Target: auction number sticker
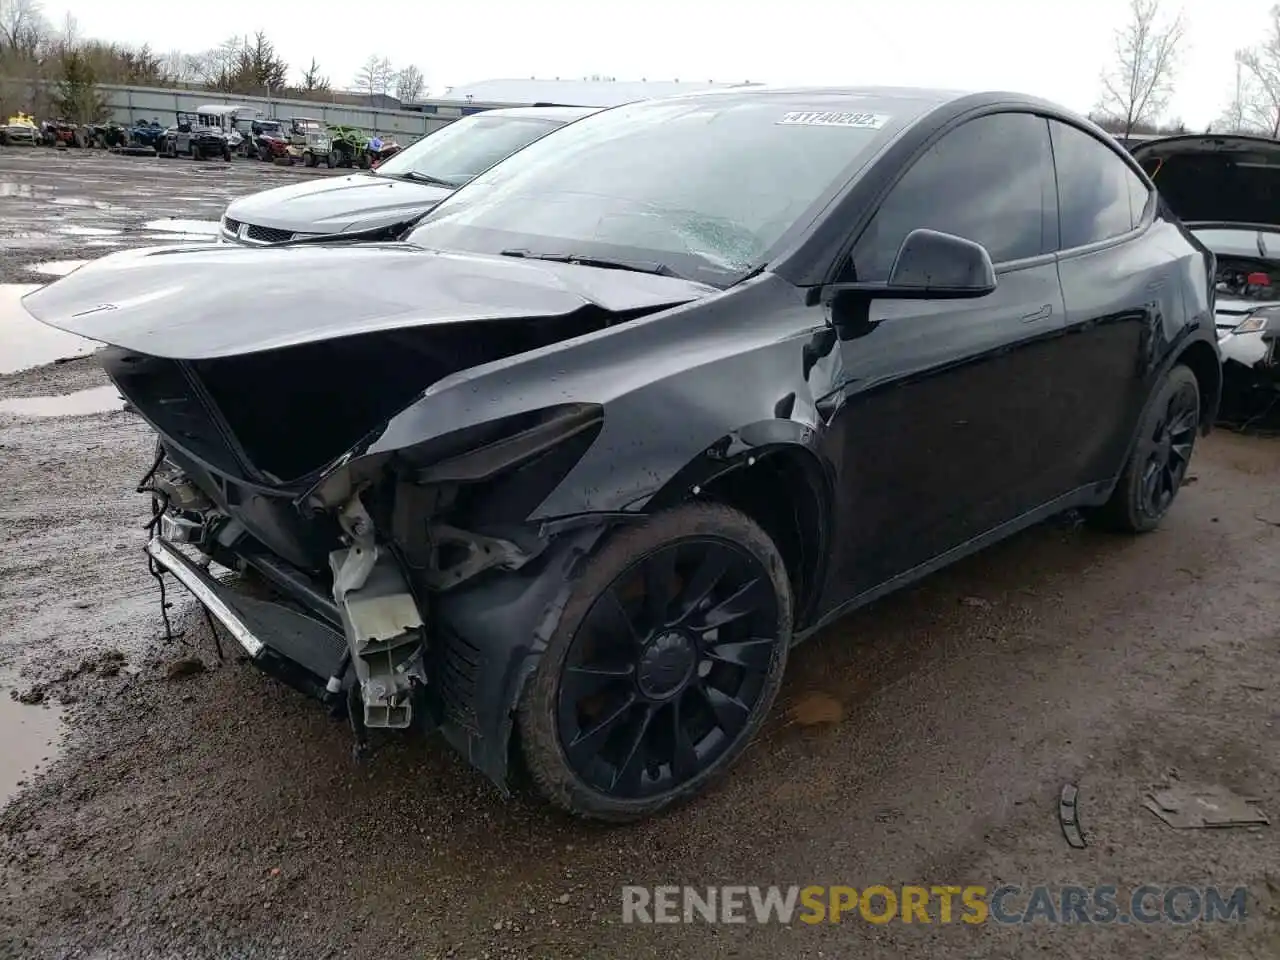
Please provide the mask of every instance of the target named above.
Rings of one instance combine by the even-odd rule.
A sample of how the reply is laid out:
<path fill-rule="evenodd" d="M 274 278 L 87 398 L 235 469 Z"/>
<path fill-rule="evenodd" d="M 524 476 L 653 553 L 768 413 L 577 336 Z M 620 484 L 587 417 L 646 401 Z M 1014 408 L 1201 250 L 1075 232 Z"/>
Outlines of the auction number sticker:
<path fill-rule="evenodd" d="M 786 113 L 777 123 L 791 125 L 834 126 L 867 129 L 881 129 L 890 118 L 886 115 L 869 113 L 849 112 L 798 111 Z"/>

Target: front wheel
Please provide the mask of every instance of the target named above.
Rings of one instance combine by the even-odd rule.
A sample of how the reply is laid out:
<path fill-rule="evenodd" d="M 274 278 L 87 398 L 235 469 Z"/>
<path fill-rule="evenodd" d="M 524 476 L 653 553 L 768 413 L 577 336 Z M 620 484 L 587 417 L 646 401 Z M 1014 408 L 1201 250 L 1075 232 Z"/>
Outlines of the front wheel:
<path fill-rule="evenodd" d="M 1147 532 L 1157 527 L 1170 508 L 1185 478 L 1200 425 L 1201 407 L 1198 380 L 1187 366 L 1180 364 L 1172 368 L 1154 392 L 1141 420 L 1137 442 L 1109 500 L 1095 515 L 1101 525 L 1124 532 Z"/>
<path fill-rule="evenodd" d="M 519 723 L 524 760 L 540 792 L 555 805 L 580 816 L 617 822 L 640 819 L 697 794 L 740 755 L 763 722 L 781 683 L 791 639 L 791 592 L 782 560 L 772 540 L 747 516 L 721 505 L 688 503 L 614 534 L 575 580 L 558 626 L 520 702 Z"/>

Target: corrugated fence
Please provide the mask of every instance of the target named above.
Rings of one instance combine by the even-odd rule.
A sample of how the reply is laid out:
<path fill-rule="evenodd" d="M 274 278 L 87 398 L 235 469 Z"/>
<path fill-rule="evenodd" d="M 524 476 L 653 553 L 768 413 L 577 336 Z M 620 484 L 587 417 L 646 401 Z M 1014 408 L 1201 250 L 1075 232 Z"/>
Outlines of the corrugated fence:
<path fill-rule="evenodd" d="M 277 118 L 310 117 L 332 124 L 355 126 L 371 133 L 413 139 L 435 130 L 461 115 L 461 110 L 428 114 L 420 112 L 391 110 L 319 101 L 229 95 L 208 91 L 100 84 L 99 89 L 110 111 L 110 118 L 127 125 L 139 120 L 157 120 L 164 125 L 172 123 L 176 112 L 190 112 L 205 104 L 244 105 L 261 110 L 264 116 Z M 20 103 L 30 98 L 31 81 L 0 80 L 1 99 Z"/>

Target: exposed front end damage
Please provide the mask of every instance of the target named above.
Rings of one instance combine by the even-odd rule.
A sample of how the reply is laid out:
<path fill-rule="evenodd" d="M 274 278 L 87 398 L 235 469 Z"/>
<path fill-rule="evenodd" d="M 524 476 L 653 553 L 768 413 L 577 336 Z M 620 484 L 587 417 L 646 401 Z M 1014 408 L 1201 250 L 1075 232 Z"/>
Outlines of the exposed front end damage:
<path fill-rule="evenodd" d="M 552 435 L 535 429 L 522 436 L 505 437 L 429 468 L 416 465 L 413 456 L 354 458 L 290 501 L 287 508 L 331 522 L 328 544 L 294 544 L 289 552 L 313 558 L 299 567 L 270 549 L 237 519 L 229 496 L 221 504 L 193 489 L 193 478 L 174 462 L 187 459 L 178 447 L 166 453 L 153 484 L 159 523 L 147 550 L 152 560 L 186 586 L 259 668 L 348 714 L 355 735 L 357 755 L 367 752 L 370 730 L 438 731 L 505 790 L 511 715 L 523 684 L 557 619 L 557 597 L 571 569 L 610 524 L 628 519 L 617 515 L 584 515 L 550 523 L 485 524 L 478 530 L 459 525 L 482 518 L 485 501 L 507 498 L 493 482 L 522 465 L 551 473 L 530 481 L 546 487 L 560 470 L 546 458 Z M 560 439 L 583 432 L 572 425 L 592 420 L 562 415 Z M 224 566 L 241 575 L 220 580 L 209 571 Z M 328 546 L 323 567 L 306 551 Z"/>
<path fill-rule="evenodd" d="M 565 574 L 610 524 L 631 519 L 620 511 L 578 510 L 552 517 L 535 514 L 599 436 L 605 418 L 602 405 L 510 391 L 475 415 L 438 414 L 423 397 L 450 381 L 699 298 L 707 288 L 664 278 L 480 259 L 448 262 L 449 274 L 410 322 L 391 308 L 418 296 L 416 282 L 401 269 L 431 270 L 435 259 L 397 247 L 336 257 L 331 250 L 257 252 L 313 279 L 331 262 L 340 273 L 357 261 L 392 278 L 341 327 L 317 331 L 300 316 L 260 333 L 242 320 L 211 316 L 174 323 L 157 304 L 221 253 L 202 252 L 175 266 L 179 251 L 148 251 L 104 259 L 25 302 L 38 319 L 113 343 L 100 353 L 104 368 L 126 400 L 159 434 L 157 460 L 140 487 L 153 497 L 154 518 L 147 553 L 153 570 L 182 582 L 255 665 L 351 719 L 359 752 L 367 749 L 369 731 L 439 730 L 499 786 L 505 781 L 512 710 L 551 625 Z"/>
<path fill-rule="evenodd" d="M 256 666 L 350 719 L 359 755 L 389 733 L 436 731 L 505 792 L 513 747 L 528 761 L 528 707 L 581 615 L 579 591 L 608 549 L 630 534 L 648 536 L 650 516 L 713 488 L 725 499 L 758 504 L 780 542 L 798 545 L 811 527 L 821 531 L 825 498 L 788 509 L 766 509 L 767 487 L 726 480 L 772 450 L 789 449 L 763 473 L 777 479 L 818 471 L 816 390 L 825 390 L 826 365 L 796 362 L 816 337 L 796 288 L 771 274 L 747 281 L 732 295 L 680 278 L 513 258 L 436 255 L 418 248 L 373 247 L 143 252 L 105 258 L 23 299 L 38 320 L 112 344 L 99 357 L 119 392 L 159 435 L 158 461 L 141 486 L 152 495 L 155 513 L 148 553 L 154 571 L 185 585 Z M 283 274 L 344 298 L 320 325 L 292 312 L 262 326 L 238 313 L 173 318 L 178 293 L 225 259 L 283 292 Z M 812 603 L 820 563 L 797 546 L 794 582 Z M 712 707 L 704 705 L 690 719 L 712 750 L 725 742 Z M 781 337 L 773 316 L 795 310 L 794 329 Z M 368 299 L 349 299 L 356 273 L 370 290 Z M 754 557 L 731 571 L 753 584 Z M 586 724 L 600 705 L 575 706 Z M 648 587 L 625 594 L 634 609 Z"/>
<path fill-rule="evenodd" d="M 334 601 L 338 604 L 362 708 L 357 728 L 407 729 L 413 721 L 413 701 L 418 691 L 426 687 L 427 677 L 423 656 L 425 622 L 406 574 L 387 547 L 378 547 L 371 519 L 358 498 L 345 505 L 339 517 L 352 545 L 329 553 Z"/>

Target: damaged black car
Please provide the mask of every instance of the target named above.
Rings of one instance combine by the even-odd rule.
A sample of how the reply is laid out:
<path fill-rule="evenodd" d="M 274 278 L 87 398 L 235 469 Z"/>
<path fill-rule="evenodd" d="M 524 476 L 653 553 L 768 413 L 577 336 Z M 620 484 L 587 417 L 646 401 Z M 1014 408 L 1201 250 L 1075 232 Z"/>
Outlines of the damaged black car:
<path fill-rule="evenodd" d="M 646 816 L 697 793 L 741 754 L 769 711 L 793 645 L 852 609 L 1049 516 L 1076 507 L 1123 531 L 1152 530 L 1175 500 L 1197 437 L 1213 420 L 1221 384 L 1214 325 L 1214 257 L 1165 211 L 1141 167 L 1095 126 L 1048 103 L 1010 95 L 961 95 L 897 89 L 739 89 L 617 106 L 567 126 L 493 167 L 439 205 L 401 242 L 153 249 L 112 254 L 24 298 L 26 309 L 48 324 L 107 343 L 102 363 L 122 394 L 159 435 L 156 463 L 143 486 L 155 500 L 150 561 L 182 582 L 260 667 L 347 710 L 359 746 L 392 730 L 436 731 L 505 791 L 518 764 L 547 799 L 574 813 L 614 821 Z"/>

